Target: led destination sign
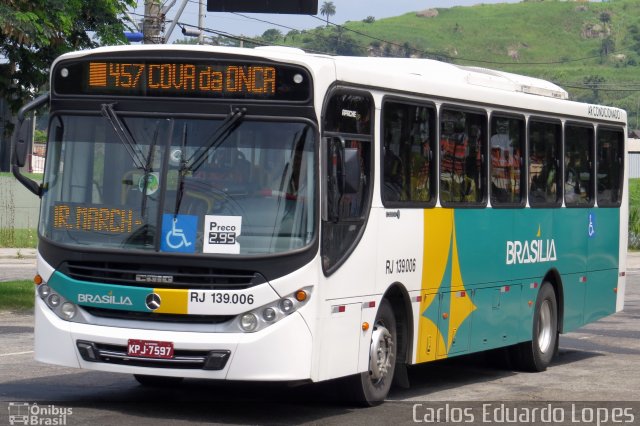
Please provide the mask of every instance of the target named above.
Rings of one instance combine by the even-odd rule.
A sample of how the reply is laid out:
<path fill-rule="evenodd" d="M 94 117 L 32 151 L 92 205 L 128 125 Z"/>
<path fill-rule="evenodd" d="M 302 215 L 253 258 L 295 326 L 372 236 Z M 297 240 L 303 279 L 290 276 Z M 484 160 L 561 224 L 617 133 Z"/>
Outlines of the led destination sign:
<path fill-rule="evenodd" d="M 111 234 L 130 234 L 144 223 L 142 220 L 133 210 L 114 207 L 99 207 L 70 203 L 59 203 L 54 206 L 53 212 L 53 230 L 60 230 L 93 232 Z"/>
<path fill-rule="evenodd" d="M 183 61 L 92 60 L 67 64 L 63 63 L 58 66 L 54 74 L 55 93 L 65 95 L 99 95 L 202 98 L 218 98 L 299 101 L 309 100 L 310 95 L 310 80 L 306 72 L 294 67 L 281 65 L 219 61 Z"/>
<path fill-rule="evenodd" d="M 205 65 L 165 63 L 160 64 L 125 63 L 89 62 L 89 89 L 99 90 L 120 88 L 124 90 L 171 91 L 188 93 L 199 92 L 221 92 L 274 95 L 276 91 L 276 81 L 277 75 L 275 67 L 269 66 L 231 66 L 213 67 Z"/>

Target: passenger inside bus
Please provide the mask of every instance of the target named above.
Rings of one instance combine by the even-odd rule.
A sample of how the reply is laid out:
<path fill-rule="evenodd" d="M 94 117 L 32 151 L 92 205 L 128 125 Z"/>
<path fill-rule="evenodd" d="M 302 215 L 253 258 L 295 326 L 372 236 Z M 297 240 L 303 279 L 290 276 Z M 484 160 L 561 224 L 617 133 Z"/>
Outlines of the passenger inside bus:
<path fill-rule="evenodd" d="M 475 167 L 475 147 L 473 156 L 471 152 L 469 138 L 466 128 L 466 118 L 464 113 L 452 113 L 447 115 L 441 123 L 441 136 L 440 140 L 441 158 L 440 196 L 442 201 L 457 202 L 477 202 L 476 182 L 472 174 Z"/>

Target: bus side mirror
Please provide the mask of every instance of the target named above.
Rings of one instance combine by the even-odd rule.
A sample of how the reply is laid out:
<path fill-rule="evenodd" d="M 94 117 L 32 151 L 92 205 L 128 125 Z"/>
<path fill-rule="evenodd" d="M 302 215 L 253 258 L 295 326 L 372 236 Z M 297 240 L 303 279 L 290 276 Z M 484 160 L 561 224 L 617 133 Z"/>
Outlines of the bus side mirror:
<path fill-rule="evenodd" d="M 49 101 L 49 94 L 46 93 L 33 100 L 19 110 L 17 116 L 17 125 L 12 140 L 12 172 L 15 178 L 31 192 L 40 197 L 42 196 L 42 186 L 25 176 L 20 172 L 20 168 L 25 166 L 31 139 L 33 138 L 33 128 L 32 119 L 26 117 L 27 113 L 44 105 Z"/>
<path fill-rule="evenodd" d="M 361 182 L 361 169 L 359 151 L 357 148 L 345 148 L 343 153 L 342 176 L 342 194 L 354 194 L 360 192 Z"/>
<path fill-rule="evenodd" d="M 15 131 L 13 144 L 14 148 L 13 150 L 14 154 L 13 163 L 19 167 L 24 167 L 26 163 L 29 148 L 31 144 L 30 143 L 33 137 L 33 122 L 31 118 L 27 118 L 18 124 L 18 127 Z"/>

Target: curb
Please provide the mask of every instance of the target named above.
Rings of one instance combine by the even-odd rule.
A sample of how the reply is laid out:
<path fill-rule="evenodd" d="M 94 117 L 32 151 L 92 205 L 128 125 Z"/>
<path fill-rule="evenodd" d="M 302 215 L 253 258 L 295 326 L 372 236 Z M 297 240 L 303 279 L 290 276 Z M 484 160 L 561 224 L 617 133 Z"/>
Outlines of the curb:
<path fill-rule="evenodd" d="M 0 248 L 0 261 L 18 261 L 36 259 L 37 249 L 31 248 Z"/>

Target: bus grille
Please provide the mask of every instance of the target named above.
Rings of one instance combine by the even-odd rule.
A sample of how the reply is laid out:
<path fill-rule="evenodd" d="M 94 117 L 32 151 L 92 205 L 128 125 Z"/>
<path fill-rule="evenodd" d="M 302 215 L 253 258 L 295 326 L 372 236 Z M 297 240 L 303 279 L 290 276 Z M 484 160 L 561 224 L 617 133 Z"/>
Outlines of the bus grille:
<path fill-rule="evenodd" d="M 241 290 L 265 283 L 266 279 L 260 273 L 247 271 L 224 270 L 204 267 L 133 264 L 109 262 L 64 262 L 59 270 L 71 278 L 83 281 L 131 286 L 162 288 L 177 288 L 211 290 Z M 159 277 L 152 281 L 144 281 L 144 277 Z M 164 277 L 171 277 L 170 282 L 163 282 Z"/>
<path fill-rule="evenodd" d="M 177 323 L 200 324 L 220 324 L 232 320 L 236 316 L 230 315 L 203 315 L 169 314 L 162 314 L 151 312 L 139 312 L 98 308 L 86 306 L 81 307 L 90 314 L 97 317 L 115 319 L 141 321 L 166 322 Z"/>

